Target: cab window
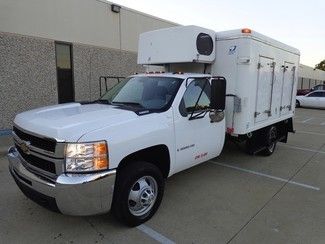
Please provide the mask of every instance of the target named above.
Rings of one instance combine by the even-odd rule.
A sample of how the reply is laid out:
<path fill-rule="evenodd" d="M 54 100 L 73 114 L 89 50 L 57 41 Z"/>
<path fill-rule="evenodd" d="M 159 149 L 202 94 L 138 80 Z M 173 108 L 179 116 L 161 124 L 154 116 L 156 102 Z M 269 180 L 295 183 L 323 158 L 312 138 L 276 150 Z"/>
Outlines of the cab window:
<path fill-rule="evenodd" d="M 195 79 L 191 81 L 186 90 L 182 99 L 180 106 L 180 112 L 182 116 L 186 116 L 191 113 L 194 112 L 199 112 L 205 110 L 209 108 L 210 104 L 211 87 L 208 79 L 204 78 L 198 78 L 200 79 Z"/>

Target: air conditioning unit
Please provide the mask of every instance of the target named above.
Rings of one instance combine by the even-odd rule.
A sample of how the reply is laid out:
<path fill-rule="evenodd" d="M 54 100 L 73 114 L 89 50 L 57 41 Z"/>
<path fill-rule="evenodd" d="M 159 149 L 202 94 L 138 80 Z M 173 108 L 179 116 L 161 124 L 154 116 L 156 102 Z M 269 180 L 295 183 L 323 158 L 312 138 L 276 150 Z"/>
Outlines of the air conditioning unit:
<path fill-rule="evenodd" d="M 216 33 L 211 30 L 195 26 L 180 26 L 178 27 L 174 27 L 152 31 L 141 34 L 139 39 L 138 60 L 138 64 L 157 64 L 180 63 L 212 63 L 215 58 L 215 45 Z"/>

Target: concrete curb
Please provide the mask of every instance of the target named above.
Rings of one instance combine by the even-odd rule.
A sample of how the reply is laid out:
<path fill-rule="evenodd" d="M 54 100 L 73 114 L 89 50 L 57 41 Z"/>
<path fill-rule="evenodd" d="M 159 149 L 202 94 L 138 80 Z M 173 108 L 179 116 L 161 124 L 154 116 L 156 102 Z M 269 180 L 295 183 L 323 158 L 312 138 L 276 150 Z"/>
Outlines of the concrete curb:
<path fill-rule="evenodd" d="M 2 157 L 6 155 L 8 150 L 11 145 L 13 145 L 13 143 L 12 136 L 10 135 L 3 135 L 1 136 L 0 137 L 0 157 Z"/>

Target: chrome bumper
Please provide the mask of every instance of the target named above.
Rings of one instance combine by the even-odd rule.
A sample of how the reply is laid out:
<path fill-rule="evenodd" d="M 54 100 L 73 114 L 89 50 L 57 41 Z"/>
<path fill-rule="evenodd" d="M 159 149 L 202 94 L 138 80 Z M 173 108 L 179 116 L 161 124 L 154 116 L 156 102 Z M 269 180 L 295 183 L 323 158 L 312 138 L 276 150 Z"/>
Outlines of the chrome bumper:
<path fill-rule="evenodd" d="M 8 152 L 9 169 L 17 184 L 26 196 L 33 200 L 41 205 L 68 215 L 82 216 L 99 214 L 108 212 L 110 210 L 113 196 L 114 186 L 116 174 L 116 170 L 112 170 L 93 174 L 62 174 L 57 177 L 56 180 L 51 181 L 40 175 L 34 174 L 25 167 L 20 156 L 15 147 L 11 147 Z"/>

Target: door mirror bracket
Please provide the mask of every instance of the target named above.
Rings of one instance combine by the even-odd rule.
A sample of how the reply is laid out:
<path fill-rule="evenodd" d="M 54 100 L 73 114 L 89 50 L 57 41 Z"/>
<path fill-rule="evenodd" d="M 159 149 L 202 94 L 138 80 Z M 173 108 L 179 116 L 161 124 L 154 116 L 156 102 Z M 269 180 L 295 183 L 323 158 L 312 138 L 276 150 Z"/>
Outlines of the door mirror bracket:
<path fill-rule="evenodd" d="M 224 118 L 224 111 L 212 110 L 210 110 L 209 115 L 211 124 L 212 123 L 219 122 L 223 120 Z"/>

